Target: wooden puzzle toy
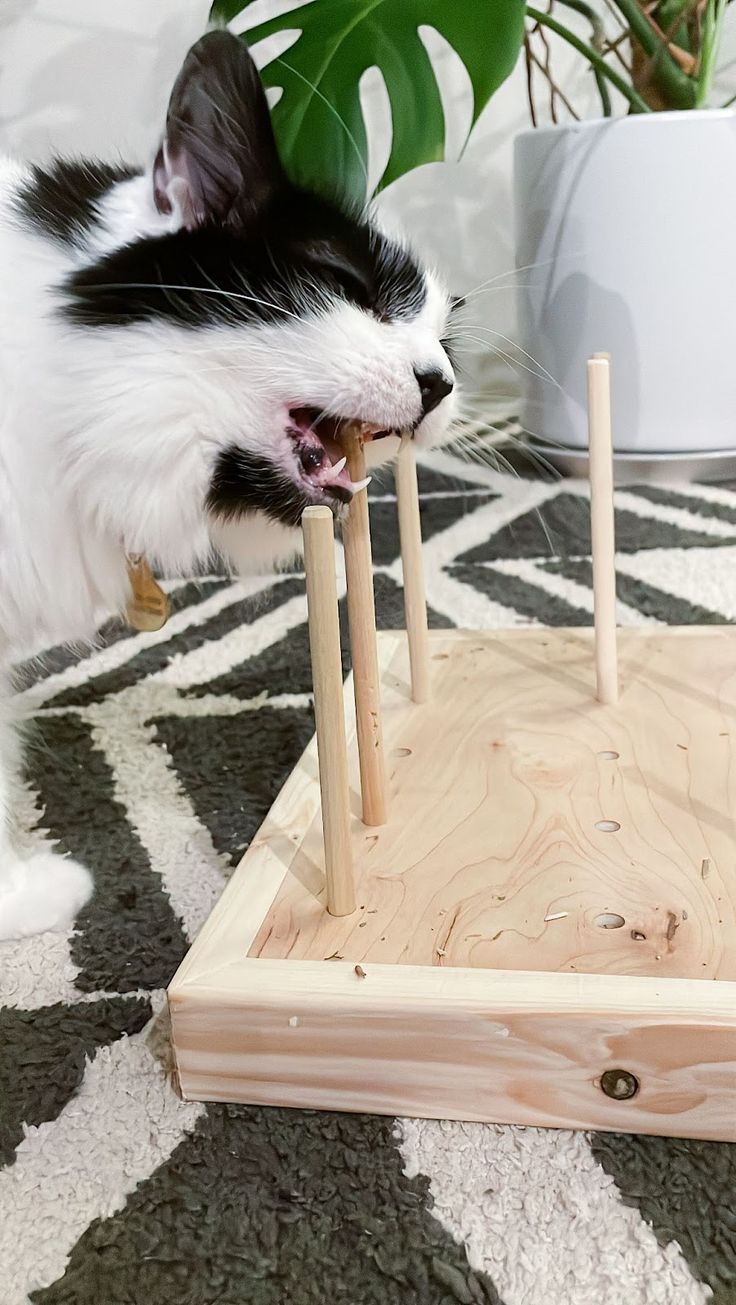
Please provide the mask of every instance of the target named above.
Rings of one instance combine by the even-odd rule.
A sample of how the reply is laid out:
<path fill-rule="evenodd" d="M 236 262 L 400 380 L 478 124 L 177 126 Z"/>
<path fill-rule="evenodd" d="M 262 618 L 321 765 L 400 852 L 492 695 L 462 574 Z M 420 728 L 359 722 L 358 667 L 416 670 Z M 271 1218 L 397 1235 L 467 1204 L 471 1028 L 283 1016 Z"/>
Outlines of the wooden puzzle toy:
<path fill-rule="evenodd" d="M 343 534 L 353 675 L 342 685 L 332 512 L 309 508 L 303 520 L 317 734 L 297 764 L 168 990 L 180 1090 L 186 1098 L 736 1140 L 736 629 L 729 627 L 616 627 L 614 530 L 608 358 L 599 354 L 588 363 L 594 629 L 427 630 L 415 459 L 412 441 L 403 440 L 396 473 L 407 631 L 375 634 L 367 491 L 354 498 Z M 363 448 L 354 432 L 348 455 L 354 480 L 363 477 Z"/>

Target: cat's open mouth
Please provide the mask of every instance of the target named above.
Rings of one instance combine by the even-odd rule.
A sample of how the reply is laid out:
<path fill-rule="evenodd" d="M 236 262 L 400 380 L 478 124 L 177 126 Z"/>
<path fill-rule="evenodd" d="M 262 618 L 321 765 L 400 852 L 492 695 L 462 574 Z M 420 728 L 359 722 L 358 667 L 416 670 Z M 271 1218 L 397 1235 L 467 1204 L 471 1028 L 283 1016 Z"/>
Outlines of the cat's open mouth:
<path fill-rule="evenodd" d="M 316 408 L 298 407 L 289 410 L 289 422 L 287 432 L 294 445 L 300 478 L 321 496 L 332 497 L 343 503 L 349 503 L 355 493 L 365 485 L 367 481 L 353 482 L 348 471 L 345 453 L 340 441 L 341 430 L 349 424 L 357 424 L 365 440 L 379 439 L 391 432 L 367 423 L 352 423 L 349 419 L 323 414 Z"/>

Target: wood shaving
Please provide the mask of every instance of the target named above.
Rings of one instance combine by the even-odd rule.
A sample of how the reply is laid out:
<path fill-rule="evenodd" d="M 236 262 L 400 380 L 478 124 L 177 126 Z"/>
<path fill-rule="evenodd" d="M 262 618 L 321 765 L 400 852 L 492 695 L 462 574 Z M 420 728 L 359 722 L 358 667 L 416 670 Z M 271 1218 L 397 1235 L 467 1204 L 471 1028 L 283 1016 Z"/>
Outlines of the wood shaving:
<path fill-rule="evenodd" d="M 366 972 L 360 964 L 356 964 L 354 968 L 355 973 L 357 977 L 362 978 L 366 978 Z"/>
<path fill-rule="evenodd" d="M 326 960 L 324 961 L 340 960 L 345 958 L 337 951 L 322 959 Z"/>
<path fill-rule="evenodd" d="M 569 912 L 565 911 L 549 914 L 544 917 L 544 922 L 550 922 L 565 918 L 569 915 Z"/>

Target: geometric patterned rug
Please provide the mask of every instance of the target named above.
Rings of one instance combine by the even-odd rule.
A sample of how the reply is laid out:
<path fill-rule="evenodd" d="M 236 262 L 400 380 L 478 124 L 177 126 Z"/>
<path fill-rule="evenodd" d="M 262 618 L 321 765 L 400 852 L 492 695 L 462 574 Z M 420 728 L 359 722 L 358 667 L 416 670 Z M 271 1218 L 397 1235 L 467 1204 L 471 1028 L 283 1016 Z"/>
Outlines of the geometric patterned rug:
<path fill-rule="evenodd" d="M 218 574 L 169 584 L 175 613 L 161 632 L 137 635 L 111 624 L 93 650 L 56 649 L 24 672 L 20 693 L 32 717 L 24 819 L 32 841 L 42 828 L 94 871 L 97 891 L 71 931 L 0 946 L 0 1305 L 431 1305 L 733 1305 L 736 1300 L 736 1147 L 720 1144 L 180 1102 L 171 1085 L 164 989 L 313 730 L 303 576 L 297 572 L 236 582 Z M 592 607 L 587 492 L 583 482 L 515 477 L 441 451 L 419 468 L 430 623 L 474 627 L 590 623 Z M 736 487 L 692 485 L 669 490 L 642 485 L 616 492 L 619 620 L 622 624 L 716 622 L 736 620 Z M 390 479 L 370 490 L 379 625 L 403 624 L 396 517 Z"/>

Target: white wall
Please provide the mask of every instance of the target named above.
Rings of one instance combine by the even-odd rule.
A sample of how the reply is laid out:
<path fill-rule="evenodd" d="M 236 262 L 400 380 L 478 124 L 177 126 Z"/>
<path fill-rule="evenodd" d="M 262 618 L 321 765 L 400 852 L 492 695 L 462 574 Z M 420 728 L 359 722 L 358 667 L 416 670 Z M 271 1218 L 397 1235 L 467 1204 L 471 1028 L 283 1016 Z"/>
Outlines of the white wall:
<path fill-rule="evenodd" d="M 23 157 L 42 159 L 55 151 L 146 159 L 157 143 L 169 90 L 185 50 L 205 28 L 210 0 L 120 0 L 114 4 L 93 0 L 0 0 L 0 147 Z M 499 278 L 473 301 L 474 340 L 465 341 L 468 348 L 483 351 L 479 360 L 462 355 L 486 393 L 491 388 L 503 406 L 512 405 L 520 372 L 484 348 L 494 342 L 505 352 L 515 331 L 511 178 L 512 141 L 515 133 L 529 125 L 523 60 L 485 111 L 460 161 L 429 166 L 399 181 L 381 200 L 388 215 L 400 219 L 417 245 L 442 268 L 454 288 L 465 292 L 490 278 Z M 443 89 L 450 111 L 449 153 L 457 157 L 469 111 L 468 86 L 453 56 L 434 41 Z M 554 48 L 556 75 L 580 111 L 594 112 L 597 101 L 590 73 L 566 47 Z M 736 8 L 734 4 L 728 35 L 732 58 L 724 60 L 720 97 L 736 89 Z M 380 130 L 380 91 L 368 76 L 365 100 L 377 123 L 378 153 L 385 152 L 385 132 Z M 287 7 L 290 0 L 260 0 L 259 8 Z"/>
<path fill-rule="evenodd" d="M 137 156 L 151 148 L 161 121 L 171 83 L 188 45 L 205 29 L 209 0 L 121 0 L 114 4 L 93 0 L 2 0 L 0 7 L 0 146 L 27 158 L 43 159 L 54 151 Z"/>

